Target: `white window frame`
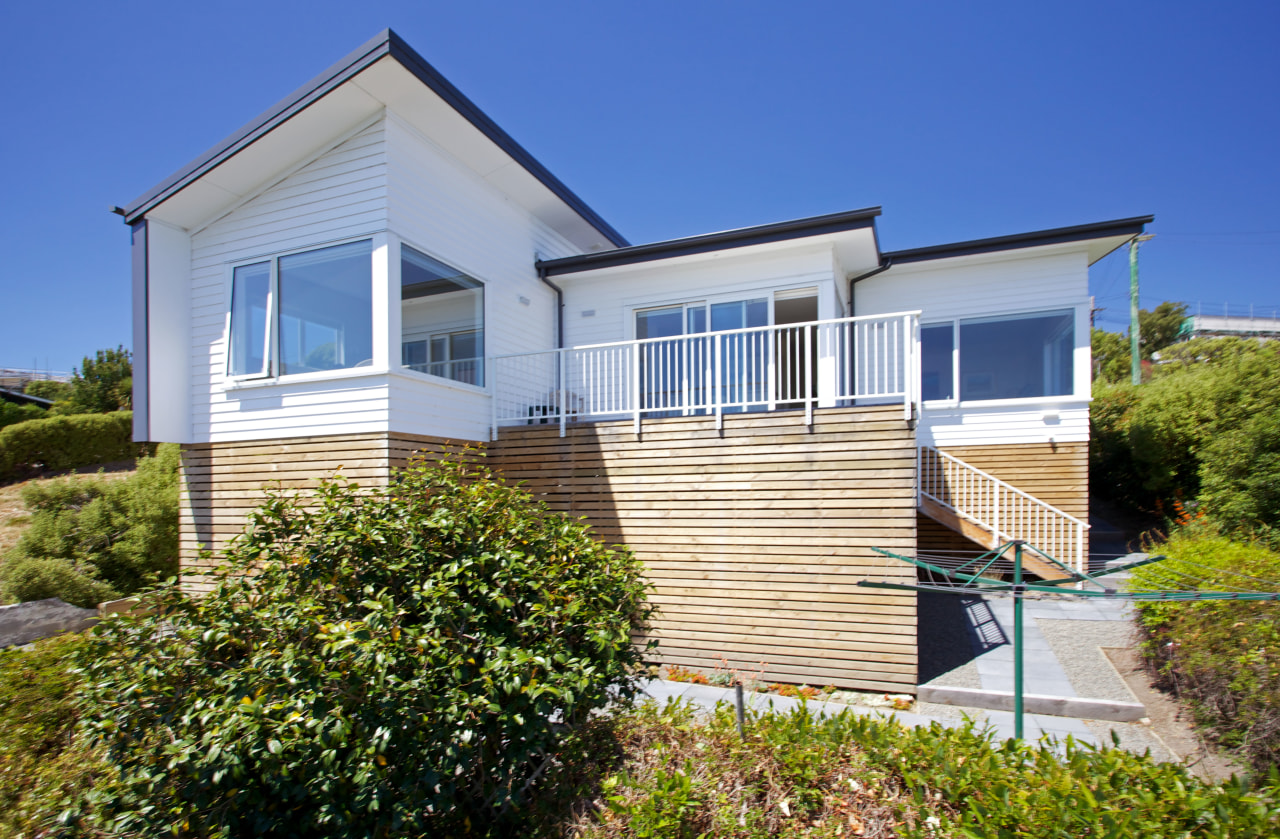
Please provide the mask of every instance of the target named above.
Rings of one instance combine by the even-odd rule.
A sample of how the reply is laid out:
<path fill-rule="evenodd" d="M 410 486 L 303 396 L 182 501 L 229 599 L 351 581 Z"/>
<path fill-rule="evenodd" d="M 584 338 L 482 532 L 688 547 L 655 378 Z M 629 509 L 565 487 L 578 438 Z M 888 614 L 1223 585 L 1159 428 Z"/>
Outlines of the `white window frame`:
<path fill-rule="evenodd" d="M 223 371 L 224 380 L 229 386 L 342 378 L 385 371 L 385 366 L 378 364 L 379 302 L 385 296 L 379 293 L 379 278 L 384 272 L 379 264 L 380 255 L 389 252 L 386 235 L 381 234 L 365 234 L 311 244 L 300 247 L 261 254 L 227 263 L 225 274 L 224 294 L 226 313 L 223 337 L 224 354 Z M 284 257 L 365 241 L 371 244 L 371 328 L 373 336 L 373 365 L 363 367 L 348 367 L 302 373 L 280 374 L 279 283 L 279 261 Z M 265 263 L 269 264 L 269 284 L 266 329 L 266 361 L 264 372 L 235 375 L 231 373 L 232 314 L 235 269 Z"/>

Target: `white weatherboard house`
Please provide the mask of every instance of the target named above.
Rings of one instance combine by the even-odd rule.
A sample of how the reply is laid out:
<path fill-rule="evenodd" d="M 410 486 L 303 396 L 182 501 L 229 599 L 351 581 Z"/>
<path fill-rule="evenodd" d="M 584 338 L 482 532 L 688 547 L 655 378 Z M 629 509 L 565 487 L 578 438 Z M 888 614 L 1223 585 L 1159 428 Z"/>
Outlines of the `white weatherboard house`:
<path fill-rule="evenodd" d="M 237 533 L 268 481 L 304 488 L 335 471 L 377 486 L 411 455 L 479 445 L 493 467 L 572 515 L 588 517 L 600 538 L 630 545 L 646 563 L 660 615 L 652 631 L 664 662 L 707 669 L 719 662 L 765 672 L 765 679 L 913 692 L 916 681 L 916 599 L 912 592 L 858 588 L 859 579 L 914 577 L 871 550 L 969 550 L 1018 537 L 1076 566 L 1087 558 L 1087 456 L 1090 364 L 1087 266 L 1144 231 L 1144 217 L 897 252 L 879 249 L 874 208 L 638 246 L 631 245 L 392 32 L 387 30 L 121 211 L 133 231 L 136 438 L 183 443 L 182 557 L 189 567 Z"/>

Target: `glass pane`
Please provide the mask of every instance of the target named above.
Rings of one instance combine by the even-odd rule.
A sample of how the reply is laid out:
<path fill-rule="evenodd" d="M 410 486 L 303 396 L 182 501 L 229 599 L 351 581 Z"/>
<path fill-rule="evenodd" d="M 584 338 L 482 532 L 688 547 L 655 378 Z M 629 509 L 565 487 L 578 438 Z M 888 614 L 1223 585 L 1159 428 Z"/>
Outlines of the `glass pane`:
<path fill-rule="evenodd" d="M 699 334 L 706 331 L 706 307 L 700 305 L 687 308 L 688 334 Z"/>
<path fill-rule="evenodd" d="M 405 362 L 412 370 L 483 387 L 484 323 L 484 285 L 464 273 L 407 246 L 401 246 L 402 315 L 402 344 L 422 342 L 427 346 L 427 357 L 415 362 Z"/>
<path fill-rule="evenodd" d="M 232 376 L 266 375 L 266 338 L 270 282 L 270 264 L 265 262 L 252 265 L 237 267 L 233 273 L 229 346 L 228 374 Z"/>
<path fill-rule="evenodd" d="M 1072 394 L 1073 388 L 1074 314 L 1070 310 L 1011 317 L 964 320 L 960 325 L 960 391 L 962 400 L 1011 399 Z"/>
<path fill-rule="evenodd" d="M 927 400 L 954 399 L 953 365 L 954 329 L 952 322 L 940 325 L 926 326 L 921 327 L 921 398 Z"/>
<path fill-rule="evenodd" d="M 636 331 L 637 339 L 678 336 L 683 334 L 683 328 L 684 310 L 682 305 L 660 309 L 649 310 L 636 313 Z"/>
<path fill-rule="evenodd" d="M 402 364 L 406 366 L 425 364 L 427 360 L 426 341 L 414 341 L 402 343 Z"/>
<path fill-rule="evenodd" d="M 281 329 L 281 373 L 297 373 L 365 366 L 372 363 L 372 304 L 371 241 L 365 241 L 282 257 L 279 261 L 279 321 Z"/>

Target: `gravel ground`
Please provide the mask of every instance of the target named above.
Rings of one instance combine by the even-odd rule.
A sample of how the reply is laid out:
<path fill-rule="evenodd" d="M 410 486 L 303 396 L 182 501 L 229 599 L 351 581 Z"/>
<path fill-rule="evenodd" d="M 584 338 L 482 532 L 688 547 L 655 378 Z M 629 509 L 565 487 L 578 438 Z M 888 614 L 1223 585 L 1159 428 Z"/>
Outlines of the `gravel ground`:
<path fill-rule="evenodd" d="M 1127 702 L 1138 702 L 1099 647 L 1127 647 L 1133 644 L 1133 627 L 1128 621 L 1091 621 L 1059 620 L 1036 618 L 1036 622 L 1079 697 Z"/>

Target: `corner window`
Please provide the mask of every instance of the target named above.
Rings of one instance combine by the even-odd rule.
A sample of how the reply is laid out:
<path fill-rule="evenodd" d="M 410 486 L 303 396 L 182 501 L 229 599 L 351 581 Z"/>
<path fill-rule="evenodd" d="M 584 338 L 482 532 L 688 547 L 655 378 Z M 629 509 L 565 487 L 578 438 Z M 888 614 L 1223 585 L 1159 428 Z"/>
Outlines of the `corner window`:
<path fill-rule="evenodd" d="M 281 256 L 267 261 L 237 267 L 233 270 L 227 373 L 232 378 L 248 378 L 325 371 L 367 366 L 372 363 L 372 242 L 368 240 Z"/>
<path fill-rule="evenodd" d="M 960 401 L 1019 399 L 1071 395 L 1074 388 L 1074 311 L 1059 311 L 965 319 L 921 326 L 921 378 L 922 398 L 926 400 L 947 400 L 956 398 L 957 382 Z"/>
<path fill-rule="evenodd" d="M 480 281 L 412 248 L 401 245 L 401 277 L 402 365 L 414 371 L 480 387 L 484 387 L 484 286 Z"/>

